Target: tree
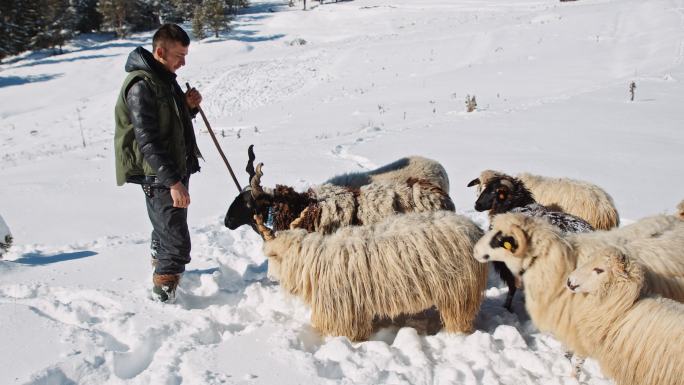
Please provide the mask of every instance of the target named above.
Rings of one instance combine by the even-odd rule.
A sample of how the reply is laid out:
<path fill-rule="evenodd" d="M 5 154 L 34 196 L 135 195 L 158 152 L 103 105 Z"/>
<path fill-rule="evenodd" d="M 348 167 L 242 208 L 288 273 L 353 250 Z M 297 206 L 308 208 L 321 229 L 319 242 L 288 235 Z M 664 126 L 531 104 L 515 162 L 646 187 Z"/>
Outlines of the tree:
<path fill-rule="evenodd" d="M 194 15 L 194 11 L 197 7 L 202 5 L 202 0 L 172 0 L 172 3 L 176 10 L 177 15 L 181 16 L 182 20 L 192 20 Z"/>
<path fill-rule="evenodd" d="M 30 40 L 30 48 L 38 49 L 45 48 L 53 48 L 58 47 L 58 53 L 62 54 L 62 47 L 66 41 L 72 37 L 77 20 L 74 7 L 72 7 L 69 0 L 39 0 L 40 9 L 37 14 L 37 27 Z"/>
<path fill-rule="evenodd" d="M 192 20 L 192 28 L 193 34 L 196 40 L 200 40 L 205 38 L 206 36 L 204 29 L 205 25 L 205 20 L 204 13 L 201 6 L 196 6 Z"/>
<path fill-rule="evenodd" d="M 118 37 L 124 37 L 128 34 L 130 27 L 127 22 L 127 18 L 133 9 L 134 1 L 132 0 L 100 0 L 98 3 L 98 10 L 102 15 L 102 26 L 110 30 L 115 31 Z"/>
<path fill-rule="evenodd" d="M 226 13 L 225 4 L 223 0 L 205 0 L 203 9 L 206 22 L 209 27 L 214 33 L 217 38 L 219 37 L 219 32 L 229 28 L 229 18 Z"/>
<path fill-rule="evenodd" d="M 75 27 L 75 31 L 82 33 L 87 33 L 100 30 L 102 23 L 102 15 L 97 11 L 98 0 L 72 0 L 72 6 L 74 7 L 76 18 Z"/>

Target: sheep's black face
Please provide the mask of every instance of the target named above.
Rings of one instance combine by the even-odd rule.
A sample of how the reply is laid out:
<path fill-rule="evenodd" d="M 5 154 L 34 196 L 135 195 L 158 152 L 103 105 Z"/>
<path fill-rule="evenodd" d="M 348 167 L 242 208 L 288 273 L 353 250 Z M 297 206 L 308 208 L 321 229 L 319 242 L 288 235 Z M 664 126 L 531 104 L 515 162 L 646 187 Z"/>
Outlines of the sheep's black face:
<path fill-rule="evenodd" d="M 240 193 L 231 204 L 225 217 L 224 223 L 227 228 L 234 230 L 243 225 L 248 224 L 254 227 L 254 222 L 253 217 L 257 212 L 257 203 L 253 197 L 251 191 L 249 189 Z"/>
<path fill-rule="evenodd" d="M 491 181 L 482 192 L 475 203 L 475 209 L 480 212 L 494 209 L 495 213 L 502 213 L 508 211 L 514 207 L 510 199 L 510 191 L 508 187 L 500 184 L 499 181 Z"/>

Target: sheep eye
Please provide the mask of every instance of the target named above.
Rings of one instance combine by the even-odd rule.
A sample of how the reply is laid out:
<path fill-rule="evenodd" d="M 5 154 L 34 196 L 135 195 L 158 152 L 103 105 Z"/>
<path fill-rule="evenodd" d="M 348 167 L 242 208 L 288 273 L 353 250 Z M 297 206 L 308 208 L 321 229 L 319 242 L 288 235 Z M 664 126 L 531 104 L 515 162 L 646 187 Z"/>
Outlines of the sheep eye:
<path fill-rule="evenodd" d="M 502 190 L 499 190 L 498 193 L 498 200 L 502 201 L 506 200 L 507 195 L 506 191 Z"/>
<path fill-rule="evenodd" d="M 493 248 L 501 247 L 502 232 L 500 231 L 498 231 L 493 237 L 490 242 L 490 247 Z"/>
<path fill-rule="evenodd" d="M 600 274 L 604 272 L 604 269 L 598 268 L 594 268 L 593 271 L 598 274 Z"/>

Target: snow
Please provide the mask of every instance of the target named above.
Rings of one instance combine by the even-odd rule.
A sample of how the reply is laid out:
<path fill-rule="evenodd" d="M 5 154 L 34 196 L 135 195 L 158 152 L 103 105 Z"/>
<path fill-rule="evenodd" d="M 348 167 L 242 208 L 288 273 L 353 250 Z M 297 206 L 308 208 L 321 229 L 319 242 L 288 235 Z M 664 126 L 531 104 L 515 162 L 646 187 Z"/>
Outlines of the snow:
<path fill-rule="evenodd" d="M 341 173 L 377 167 L 412 153 L 439 160 L 448 169 L 456 210 L 486 227 L 486 216 L 473 210 L 474 192 L 464 186 L 483 169 L 498 169 L 514 174 L 522 171 L 587 180 L 601 185 L 612 195 L 625 223 L 656 213 L 671 212 L 684 196 L 682 173 L 684 74 L 684 2 L 680 0 L 585 0 L 563 3 L 550 0 L 358 0 L 321 4 L 309 2 L 309 12 L 273 1 L 255 0 L 251 10 L 237 18 L 232 33 L 191 44 L 187 65 L 179 71 L 179 80 L 197 87 L 204 96 L 203 107 L 242 184 L 247 146 L 254 143 L 257 160 L 265 163 L 263 185 L 287 184 L 301 190 Z M 269 280 L 260 240 L 248 227 L 232 231 L 223 227 L 223 215 L 237 192 L 200 119 L 195 123 L 205 160 L 201 174 L 192 177 L 190 216 L 193 259 L 182 281 L 176 305 L 157 304 L 150 297 L 149 227 L 142 192 L 135 186 L 116 187 L 113 164 L 113 110 L 128 53 L 138 45 L 150 46 L 150 32 L 119 40 L 104 41 L 89 36 L 72 44 L 62 56 L 26 54 L 0 64 L 0 213 L 13 232 L 14 244 L 0 264 L 0 384 L 577 384 L 561 343 L 535 329 L 518 294 L 510 314 L 501 305 L 508 289 L 492 276 L 473 335 L 426 334 L 421 320 L 380 328 L 368 342 L 352 343 L 343 337 L 323 337 L 310 326 L 308 307 Z M 589 359 L 579 378 L 585 384 L 612 384 Z M 465 95 L 477 96 L 478 111 L 465 113 Z M 636 81 L 636 99 L 630 103 L 628 84 Z"/>

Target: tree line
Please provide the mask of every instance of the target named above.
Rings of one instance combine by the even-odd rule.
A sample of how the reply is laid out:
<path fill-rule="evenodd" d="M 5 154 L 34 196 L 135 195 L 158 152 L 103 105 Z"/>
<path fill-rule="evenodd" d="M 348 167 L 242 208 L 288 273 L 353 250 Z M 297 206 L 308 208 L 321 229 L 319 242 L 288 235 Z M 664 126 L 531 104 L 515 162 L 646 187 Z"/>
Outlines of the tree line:
<path fill-rule="evenodd" d="M 249 6 L 248 0 L 1 0 L 0 8 L 0 59 L 29 50 L 44 49 L 52 49 L 57 53 L 61 53 L 64 44 L 78 34 L 97 32 L 113 32 L 118 37 L 124 37 L 133 32 L 151 30 L 166 22 L 180 23 L 190 21 L 195 39 L 205 38 L 211 31 L 217 38 L 221 31 L 229 29 L 232 16 L 241 8 Z"/>

